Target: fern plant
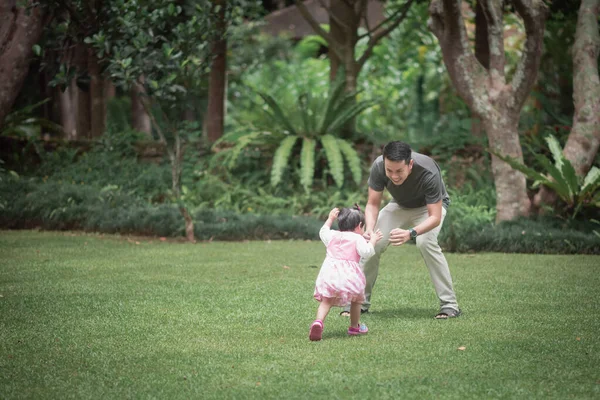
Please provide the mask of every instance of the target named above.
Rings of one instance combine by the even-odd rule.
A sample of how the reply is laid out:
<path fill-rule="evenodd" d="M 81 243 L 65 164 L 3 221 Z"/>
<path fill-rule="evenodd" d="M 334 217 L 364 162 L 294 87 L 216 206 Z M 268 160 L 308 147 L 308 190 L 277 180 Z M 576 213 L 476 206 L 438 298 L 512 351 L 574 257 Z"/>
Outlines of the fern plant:
<path fill-rule="evenodd" d="M 7 115 L 0 130 L 0 135 L 7 136 L 12 136 L 19 137 L 31 140 L 39 139 L 40 133 L 42 129 L 60 135 L 64 134 L 61 126 L 47 119 L 34 116 L 34 110 L 51 100 L 48 98 L 37 103 L 23 107 L 23 108 L 13 111 Z"/>
<path fill-rule="evenodd" d="M 522 164 L 513 158 L 501 155 L 491 150 L 490 152 L 507 163 L 513 168 L 521 172 L 528 178 L 534 181 L 534 187 L 544 185 L 553 190 L 561 200 L 565 202 L 572 211 L 571 219 L 576 217 L 582 206 L 600 207 L 600 169 L 593 165 L 585 177 L 577 176 L 574 168 L 569 160 L 565 158 L 558 140 L 552 134 L 545 138 L 551 153 L 554 159 L 554 163 L 545 156 L 530 148 L 532 155 L 543 168 L 543 173 Z"/>
<path fill-rule="evenodd" d="M 323 160 L 337 187 L 341 187 L 344 182 L 344 159 L 349 167 L 353 181 L 359 184 L 362 178 L 361 159 L 351 143 L 336 136 L 345 125 L 366 109 L 375 105 L 375 101 L 365 100 L 356 101 L 357 93 L 345 93 L 343 73 L 339 73 L 330 88 L 325 98 L 312 97 L 310 91 L 305 91 L 298 96 L 295 104 L 277 101 L 274 96 L 266 92 L 255 90 L 265 104 L 264 110 L 269 125 L 262 129 L 254 127 L 245 133 L 236 132 L 226 135 L 214 145 L 219 146 L 225 141 L 235 141 L 235 145 L 229 150 L 228 165 L 231 167 L 235 165 L 240 155 L 245 148 L 259 144 L 273 146 L 275 150 L 271 165 L 270 182 L 273 187 L 280 184 L 285 172 L 290 165 L 299 166 L 298 175 L 300 184 L 308 193 L 313 184 L 316 165 Z"/>

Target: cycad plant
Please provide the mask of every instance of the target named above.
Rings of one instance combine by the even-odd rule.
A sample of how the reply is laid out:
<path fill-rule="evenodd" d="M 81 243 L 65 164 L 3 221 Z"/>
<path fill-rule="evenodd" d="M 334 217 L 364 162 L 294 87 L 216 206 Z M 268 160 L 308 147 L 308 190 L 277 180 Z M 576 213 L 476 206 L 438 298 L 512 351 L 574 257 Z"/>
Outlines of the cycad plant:
<path fill-rule="evenodd" d="M 344 182 L 344 159 L 346 160 L 354 182 L 359 184 L 362 178 L 361 160 L 357 152 L 349 141 L 340 138 L 336 135 L 351 121 L 364 110 L 375 105 L 375 101 L 356 100 L 358 93 L 345 93 L 344 88 L 344 78 L 342 73 L 338 73 L 325 98 L 313 97 L 308 89 L 298 95 L 296 104 L 277 101 L 274 96 L 264 91 L 254 90 L 265 103 L 264 111 L 269 125 L 235 137 L 236 145 L 229 151 L 229 166 L 235 165 L 241 152 L 249 146 L 267 142 L 273 145 L 275 149 L 271 165 L 270 180 L 272 186 L 279 185 L 288 166 L 299 166 L 298 172 L 299 182 L 307 193 L 312 186 L 317 163 L 323 161 L 337 186 L 341 187 Z M 233 138 L 226 135 L 223 141 Z"/>
<path fill-rule="evenodd" d="M 14 111 L 7 115 L 0 130 L 0 135 L 20 137 L 30 140 L 40 139 L 40 133 L 42 129 L 59 135 L 63 135 L 62 127 L 45 118 L 34 116 L 34 110 L 51 100 L 45 99 L 39 102 Z"/>
<path fill-rule="evenodd" d="M 490 152 L 509 164 L 512 167 L 523 173 L 528 178 L 534 181 L 534 188 L 542 184 L 553 190 L 562 201 L 564 201 L 572 212 L 571 216 L 572 220 L 576 217 L 582 206 L 600 207 L 600 169 L 593 165 L 585 177 L 577 176 L 574 168 L 569 160 L 565 158 L 558 140 L 554 136 L 550 135 L 545 138 L 551 153 L 554 159 L 554 163 L 545 156 L 531 149 L 531 153 L 540 165 L 544 168 L 544 172 L 539 172 L 532 168 L 526 166 L 512 158 L 501 155 L 491 150 Z"/>

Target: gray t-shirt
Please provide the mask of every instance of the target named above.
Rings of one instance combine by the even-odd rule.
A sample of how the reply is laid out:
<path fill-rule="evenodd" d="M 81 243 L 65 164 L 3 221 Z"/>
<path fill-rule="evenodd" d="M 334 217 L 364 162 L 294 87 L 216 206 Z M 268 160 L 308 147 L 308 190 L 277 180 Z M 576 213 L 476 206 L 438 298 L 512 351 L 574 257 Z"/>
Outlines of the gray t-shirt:
<path fill-rule="evenodd" d="M 379 156 L 372 165 L 368 182 L 369 187 L 376 191 L 382 192 L 386 187 L 396 203 L 402 207 L 409 208 L 417 208 L 442 201 L 443 207 L 447 209 L 450 203 L 450 200 L 445 187 L 438 164 L 431 158 L 422 154 L 412 151 L 412 158 L 414 161 L 412 171 L 404 182 L 400 185 L 394 185 L 385 174 L 385 170 L 383 156 Z"/>

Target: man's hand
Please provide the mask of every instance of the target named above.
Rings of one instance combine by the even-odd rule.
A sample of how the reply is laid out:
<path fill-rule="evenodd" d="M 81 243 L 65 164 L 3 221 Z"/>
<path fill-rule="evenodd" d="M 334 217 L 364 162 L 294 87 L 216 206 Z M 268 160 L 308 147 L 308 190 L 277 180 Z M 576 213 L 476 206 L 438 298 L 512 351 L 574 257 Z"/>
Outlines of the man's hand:
<path fill-rule="evenodd" d="M 394 246 L 399 246 L 405 243 L 410 240 L 410 232 L 407 230 L 402 229 L 398 228 L 396 228 L 391 231 L 390 230 L 389 242 Z"/>

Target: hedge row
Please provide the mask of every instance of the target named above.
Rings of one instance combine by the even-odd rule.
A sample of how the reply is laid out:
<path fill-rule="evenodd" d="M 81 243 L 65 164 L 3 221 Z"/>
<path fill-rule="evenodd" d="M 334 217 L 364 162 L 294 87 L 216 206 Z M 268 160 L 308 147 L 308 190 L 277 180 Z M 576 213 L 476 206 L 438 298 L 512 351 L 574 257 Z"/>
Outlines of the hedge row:
<path fill-rule="evenodd" d="M 0 184 L 0 229 L 16 229 L 39 228 L 49 230 L 79 230 L 112 233 L 175 237 L 184 236 L 184 220 L 174 204 L 150 205 L 135 198 L 111 189 L 102 190 L 89 186 L 59 183 L 36 183 L 22 179 L 9 182 L 5 178 Z M 231 212 L 201 210 L 193 213 L 196 239 L 205 240 L 318 239 L 318 231 L 323 222 L 310 217 L 243 215 L 237 215 Z"/>
<path fill-rule="evenodd" d="M 3 175 L 0 179 L 0 229 L 17 229 L 40 228 L 48 230 L 80 230 L 97 232 L 174 237 L 184 237 L 184 221 L 176 206 L 171 204 L 152 205 L 112 188 L 99 189 L 92 186 L 18 179 Z M 567 222 L 554 219 L 523 220 L 504 223 L 494 226 L 489 221 L 489 215 L 484 215 L 482 210 L 454 203 L 449 212 L 439 239 L 444 250 L 461 252 L 480 251 L 520 253 L 557 254 L 600 254 L 600 225 L 592 222 Z M 201 240 L 234 240 L 301 239 L 318 240 L 318 233 L 323 221 L 308 216 L 278 216 L 247 214 L 237 214 L 227 211 L 199 210 L 193 213 L 196 239 Z"/>

